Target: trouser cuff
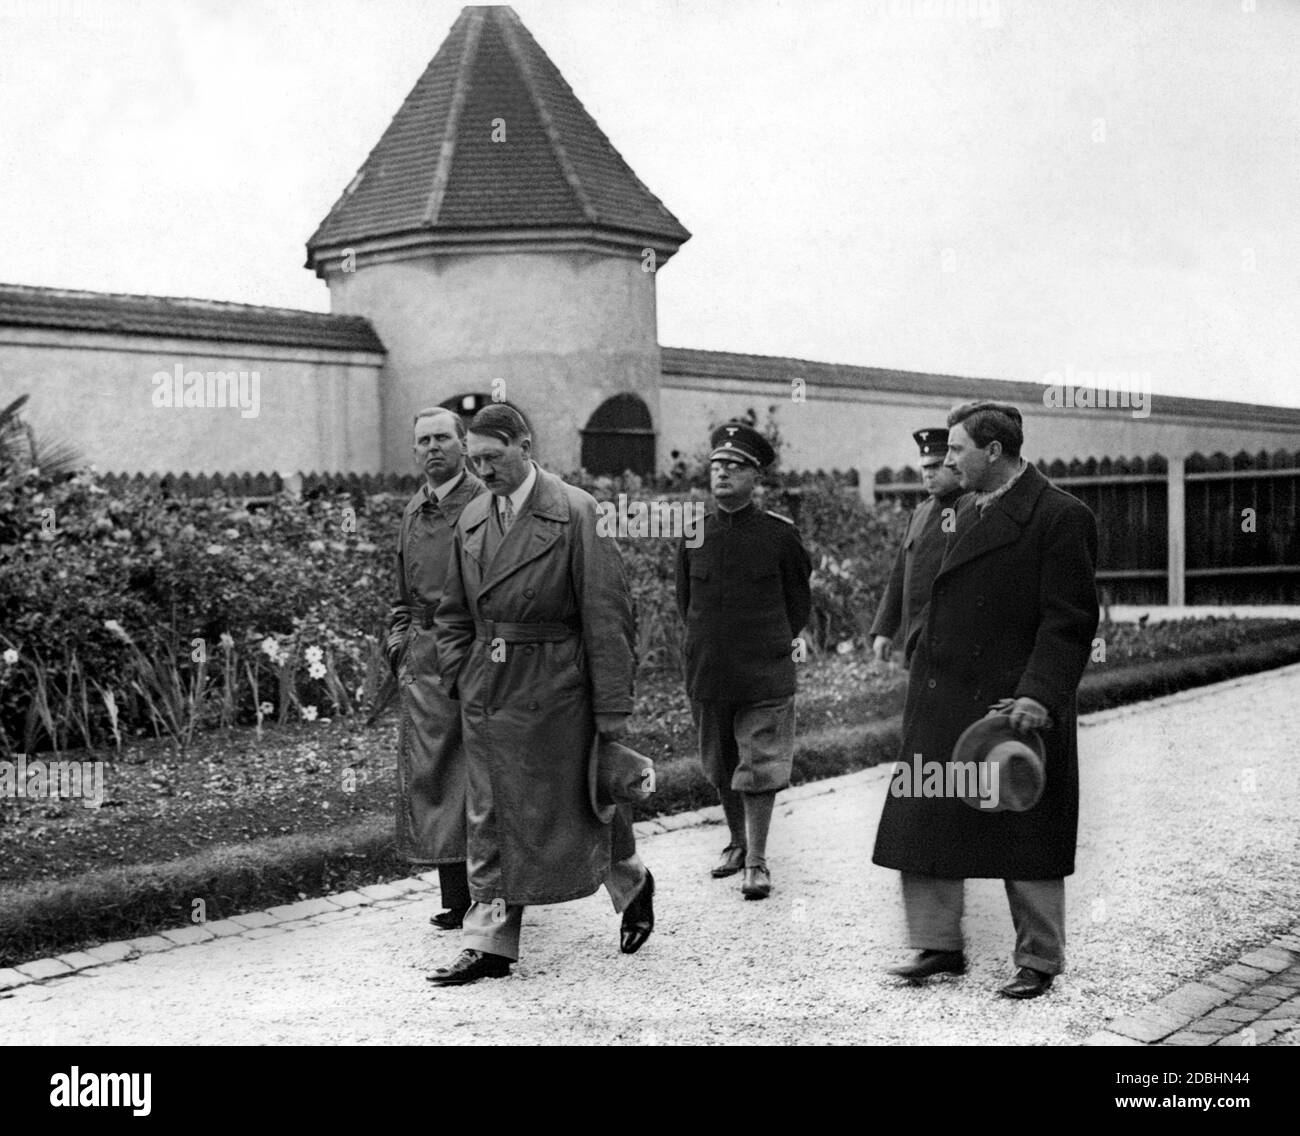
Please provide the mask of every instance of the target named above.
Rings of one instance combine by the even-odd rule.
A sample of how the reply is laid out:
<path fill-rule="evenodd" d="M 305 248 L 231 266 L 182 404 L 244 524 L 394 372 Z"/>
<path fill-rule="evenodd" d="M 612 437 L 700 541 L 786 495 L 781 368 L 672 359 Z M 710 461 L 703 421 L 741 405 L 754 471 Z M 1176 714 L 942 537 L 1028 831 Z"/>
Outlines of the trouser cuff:
<path fill-rule="evenodd" d="M 626 909 L 645 884 L 648 872 L 638 854 L 634 853 L 631 857 L 612 863 L 605 885 L 615 911 L 620 913 Z"/>
<path fill-rule="evenodd" d="M 1041 956 L 1017 951 L 1013 957 L 1014 965 L 1018 967 L 1028 967 L 1045 974 L 1055 976 L 1063 972 L 1064 966 L 1062 960 L 1050 960 Z"/>

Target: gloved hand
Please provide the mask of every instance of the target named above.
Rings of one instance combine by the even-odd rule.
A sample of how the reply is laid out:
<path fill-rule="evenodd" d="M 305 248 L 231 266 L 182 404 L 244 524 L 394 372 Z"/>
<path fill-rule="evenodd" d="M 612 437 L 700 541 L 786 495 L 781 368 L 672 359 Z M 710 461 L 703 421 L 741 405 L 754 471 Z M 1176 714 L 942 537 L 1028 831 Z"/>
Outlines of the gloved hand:
<path fill-rule="evenodd" d="M 1014 700 L 1007 711 L 1012 727 L 1021 733 L 1050 727 L 1050 717 L 1046 708 L 1036 700 L 1028 697 L 1021 697 Z"/>
<path fill-rule="evenodd" d="M 406 630 L 404 627 L 401 631 L 391 631 L 386 638 L 385 651 L 390 670 L 394 677 L 399 677 L 400 665 L 405 646 Z"/>
<path fill-rule="evenodd" d="M 892 653 L 893 647 L 892 639 L 887 637 L 878 635 L 873 639 L 872 646 L 872 651 L 876 660 L 883 662 L 888 661 Z"/>

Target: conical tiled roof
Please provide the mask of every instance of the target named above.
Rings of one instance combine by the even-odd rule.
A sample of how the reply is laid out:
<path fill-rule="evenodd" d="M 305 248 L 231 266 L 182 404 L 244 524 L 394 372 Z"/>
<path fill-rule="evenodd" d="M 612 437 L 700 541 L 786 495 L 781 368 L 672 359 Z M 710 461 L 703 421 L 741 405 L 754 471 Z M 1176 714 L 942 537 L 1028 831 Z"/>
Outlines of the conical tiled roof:
<path fill-rule="evenodd" d="M 522 230 L 536 236 L 583 233 L 629 244 L 646 243 L 666 258 L 691 235 L 631 171 L 511 8 L 503 6 L 465 7 L 442 45 L 351 184 L 308 242 L 309 264 L 344 247 L 373 242 L 430 245 Z M 505 141 L 492 139 L 496 120 L 504 121 Z"/>

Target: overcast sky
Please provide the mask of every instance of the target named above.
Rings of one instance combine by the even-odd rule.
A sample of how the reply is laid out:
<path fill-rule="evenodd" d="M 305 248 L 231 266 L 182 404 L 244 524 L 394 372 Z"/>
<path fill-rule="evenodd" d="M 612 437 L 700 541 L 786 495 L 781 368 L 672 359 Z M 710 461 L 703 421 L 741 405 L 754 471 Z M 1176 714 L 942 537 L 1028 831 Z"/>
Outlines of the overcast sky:
<path fill-rule="evenodd" d="M 1300 82 L 1300 0 L 534 0 L 514 8 L 634 170 L 695 235 L 658 277 L 661 344 L 1034 381 L 1063 370 L 1148 372 L 1155 392 L 1300 406 Z M 303 266 L 306 240 L 356 172 L 463 7 L 434 0 L 5 0 L 0 9 L 0 281 L 328 310 L 326 286 Z"/>

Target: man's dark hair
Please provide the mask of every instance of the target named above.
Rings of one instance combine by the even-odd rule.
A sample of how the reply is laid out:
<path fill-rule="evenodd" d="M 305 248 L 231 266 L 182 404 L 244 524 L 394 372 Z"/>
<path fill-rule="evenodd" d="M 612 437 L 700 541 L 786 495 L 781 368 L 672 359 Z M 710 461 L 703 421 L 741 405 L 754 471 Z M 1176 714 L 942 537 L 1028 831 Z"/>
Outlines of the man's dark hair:
<path fill-rule="evenodd" d="M 461 441 L 465 440 L 467 431 L 463 417 L 454 410 L 439 406 L 422 409 L 416 412 L 413 418 L 413 428 L 423 418 L 442 414 L 449 415 L 454 419 L 456 434 Z"/>
<path fill-rule="evenodd" d="M 990 400 L 978 400 L 959 405 L 948 414 L 947 423 L 949 428 L 961 424 L 976 446 L 982 449 L 994 441 L 1000 442 L 1004 453 L 1010 457 L 1019 457 L 1023 441 L 1022 418 L 1020 412 L 1014 405 Z"/>
<path fill-rule="evenodd" d="M 469 432 L 496 437 L 508 445 L 514 444 L 525 438 L 532 438 L 524 418 L 513 408 L 502 403 L 494 403 L 482 408 L 472 419 L 468 428 Z"/>

